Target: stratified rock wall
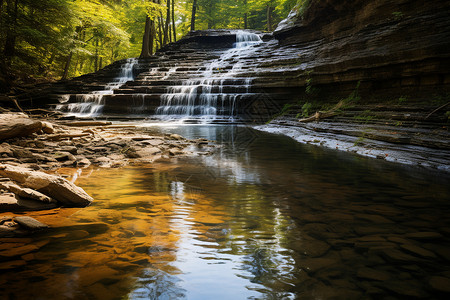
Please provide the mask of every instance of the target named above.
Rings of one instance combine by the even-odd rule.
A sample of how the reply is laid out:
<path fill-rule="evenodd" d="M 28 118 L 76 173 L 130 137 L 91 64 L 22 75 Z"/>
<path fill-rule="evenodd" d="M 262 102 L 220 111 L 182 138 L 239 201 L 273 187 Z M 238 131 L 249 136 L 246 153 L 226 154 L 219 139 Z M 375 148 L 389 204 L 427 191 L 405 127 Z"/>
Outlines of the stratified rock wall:
<path fill-rule="evenodd" d="M 340 1 L 336 0 L 312 0 L 302 16 L 292 13 L 288 19 L 280 25 L 273 34 L 283 47 L 296 47 L 300 52 L 307 49 L 307 55 L 299 55 L 305 64 L 311 82 L 329 92 L 338 92 L 356 86 L 356 82 L 361 81 L 361 90 L 379 100 L 397 95 L 426 98 L 448 93 L 450 82 L 450 2 L 443 0 L 430 1 L 414 0 L 371 0 Z"/>
<path fill-rule="evenodd" d="M 241 117 L 251 122 L 264 122 L 280 110 L 286 103 L 312 103 L 319 104 L 336 103 L 356 93 L 364 104 L 374 104 L 407 101 L 406 105 L 414 103 L 421 105 L 430 104 L 430 112 L 450 99 L 450 0 L 423 1 L 419 0 L 359 0 L 349 1 L 327 0 L 311 0 L 302 15 L 294 10 L 273 34 L 259 34 L 264 41 L 250 50 L 247 55 L 233 56 L 222 66 L 216 66 L 216 73 L 239 65 L 231 80 L 223 80 L 216 86 L 211 86 L 211 91 L 227 94 L 239 94 L 238 101 L 231 106 Z M 205 30 L 192 32 L 178 42 L 166 46 L 150 58 L 142 59 L 133 67 L 134 81 L 129 81 L 111 94 L 104 97 L 104 114 L 153 116 L 163 96 L 173 87 L 186 85 L 186 80 L 204 76 L 204 70 L 236 42 L 236 30 Z M 119 61 L 96 73 L 83 76 L 17 97 L 21 101 L 33 100 L 34 105 L 55 103 L 62 98 L 67 100 L 66 108 L 80 99 L 79 95 L 101 90 L 118 75 L 125 61 Z M 250 81 L 252 86 L 245 87 Z"/>

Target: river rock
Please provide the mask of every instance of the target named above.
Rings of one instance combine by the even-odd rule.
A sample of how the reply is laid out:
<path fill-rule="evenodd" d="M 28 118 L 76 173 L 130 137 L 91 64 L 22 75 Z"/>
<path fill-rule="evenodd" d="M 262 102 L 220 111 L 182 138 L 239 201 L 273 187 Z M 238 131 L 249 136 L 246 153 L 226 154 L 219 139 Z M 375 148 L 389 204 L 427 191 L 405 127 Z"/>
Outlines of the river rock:
<path fill-rule="evenodd" d="M 0 176 L 6 177 L 11 179 L 26 187 L 36 190 L 56 200 L 64 205 L 75 207 L 84 207 L 90 205 L 93 200 L 83 189 L 63 178 L 37 171 L 33 171 L 20 167 L 2 164 L 0 164 Z"/>
<path fill-rule="evenodd" d="M 35 231 L 43 230 L 48 228 L 48 225 L 42 223 L 33 218 L 26 216 L 18 216 L 20 217 L 15 217 L 14 220 L 17 223 L 22 227 L 28 230 Z"/>
<path fill-rule="evenodd" d="M 10 191 L 11 192 L 20 197 L 38 201 L 46 203 L 55 203 L 56 201 L 49 197 L 39 192 L 29 188 L 23 188 L 11 182 L 9 183 L 0 183 L 0 188 L 3 188 Z"/>
<path fill-rule="evenodd" d="M 18 197 L 11 193 L 6 194 L 0 194 L 0 211 L 34 211 L 52 209 L 57 207 L 57 203 L 53 202 L 51 203 L 47 203 L 40 201 L 25 199 Z"/>
<path fill-rule="evenodd" d="M 10 145 L 6 143 L 2 143 L 1 145 L 0 143 L 0 155 L 5 155 L 9 157 L 11 157 L 13 156 L 13 152 Z"/>
<path fill-rule="evenodd" d="M 307 256 L 315 258 L 316 257 L 320 257 L 327 253 L 330 248 L 330 245 L 325 242 L 310 237 L 304 236 L 303 239 L 295 243 L 293 246 L 294 249 Z"/>
<path fill-rule="evenodd" d="M 24 114 L 15 113 L 17 114 L 8 113 L 6 114 L 0 114 L 0 140 L 4 140 L 17 137 L 21 137 L 28 136 L 39 131 L 42 127 L 42 122 L 33 120 Z"/>
<path fill-rule="evenodd" d="M 309 259 L 306 259 L 301 261 L 301 265 L 304 270 L 309 273 L 314 273 L 320 270 L 337 264 L 338 262 L 337 260 L 329 258 L 313 258 Z"/>
<path fill-rule="evenodd" d="M 400 245 L 400 247 L 408 252 L 412 253 L 412 254 L 426 258 L 436 258 L 436 255 L 432 252 L 428 250 L 422 248 L 418 246 L 410 244 L 402 244 L 404 245 Z"/>
<path fill-rule="evenodd" d="M 429 285 L 435 290 L 439 291 L 440 292 L 450 293 L 450 278 L 439 276 L 432 276 L 429 281 Z"/>
<path fill-rule="evenodd" d="M 41 122 L 42 124 L 42 131 L 47 134 L 52 134 L 56 131 L 55 130 L 52 124 L 48 122 Z"/>
<path fill-rule="evenodd" d="M 0 257 L 10 257 L 21 256 L 28 253 L 38 250 L 40 248 L 37 246 L 32 244 L 28 244 L 23 246 L 12 248 L 7 249 L 0 252 Z"/>
<path fill-rule="evenodd" d="M 440 233 L 434 232 L 416 232 L 414 233 L 409 233 L 405 235 L 405 237 L 418 240 L 431 240 L 438 239 L 442 238 L 442 235 Z"/>
<path fill-rule="evenodd" d="M 0 263 L 0 270 L 5 270 L 18 268 L 23 266 L 27 264 L 26 263 L 24 260 L 14 260 L 16 261 L 11 261 Z"/>
<path fill-rule="evenodd" d="M 374 280 L 379 281 L 384 281 L 389 279 L 390 278 L 390 274 L 387 272 L 377 270 L 370 268 L 360 268 L 357 273 L 357 277 L 364 279 Z"/>

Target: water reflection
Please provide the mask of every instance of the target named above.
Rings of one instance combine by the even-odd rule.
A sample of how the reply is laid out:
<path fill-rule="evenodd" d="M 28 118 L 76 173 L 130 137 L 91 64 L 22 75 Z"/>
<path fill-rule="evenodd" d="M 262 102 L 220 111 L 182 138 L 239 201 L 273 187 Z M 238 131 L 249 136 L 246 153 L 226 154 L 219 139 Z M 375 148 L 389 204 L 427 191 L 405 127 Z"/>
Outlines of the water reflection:
<path fill-rule="evenodd" d="M 180 128 L 165 128 L 169 131 L 192 137 L 216 139 L 224 145 L 215 155 L 123 169 L 70 171 L 79 184 L 97 200 L 92 207 L 74 210 L 58 210 L 35 214 L 36 218 L 53 226 L 52 232 L 36 237 L 32 242 L 39 250 L 9 258 L 2 256 L 3 244 L 30 244 L 30 241 L 0 239 L 0 268 L 13 260 L 19 267 L 0 273 L 0 295 L 18 299 L 297 299 L 377 299 L 423 297 L 437 298 L 446 296 L 445 283 L 450 276 L 450 230 L 447 176 L 376 161 L 296 143 L 286 138 L 264 134 L 256 134 L 247 128 L 218 126 L 212 127 L 188 126 Z"/>

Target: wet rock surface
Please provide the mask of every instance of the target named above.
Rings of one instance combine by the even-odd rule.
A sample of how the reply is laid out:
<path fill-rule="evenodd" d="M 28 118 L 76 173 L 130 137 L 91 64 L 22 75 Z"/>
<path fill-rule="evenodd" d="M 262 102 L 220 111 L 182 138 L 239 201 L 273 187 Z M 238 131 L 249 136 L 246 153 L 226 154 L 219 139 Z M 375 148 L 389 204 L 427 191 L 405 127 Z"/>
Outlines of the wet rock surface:
<path fill-rule="evenodd" d="M 62 205 L 66 207 L 83 207 L 91 204 L 93 198 L 88 195 L 80 188 L 62 177 L 42 172 L 49 171 L 53 172 L 63 167 L 76 168 L 86 168 L 93 165 L 105 168 L 114 168 L 121 167 L 131 164 L 153 163 L 157 160 L 192 155 L 198 152 L 204 155 L 213 153 L 213 144 L 205 140 L 190 141 L 179 135 L 171 134 L 164 136 L 152 134 L 147 130 L 131 125 L 114 125 L 110 122 L 78 121 L 61 121 L 62 125 L 45 121 L 45 131 L 24 134 L 20 132 L 15 137 L 4 140 L 0 146 L 0 211 L 26 211 L 51 209 Z M 21 123 L 25 120 L 33 124 L 42 122 L 32 120 L 23 114 L 8 114 L 6 118 L 12 123 L 16 122 Z M 2 228 L 5 232 L 10 229 Z"/>
<path fill-rule="evenodd" d="M 442 171 L 450 172 L 450 137 L 447 127 L 436 129 L 434 125 L 431 129 L 408 128 L 389 125 L 389 119 L 384 125 L 370 124 L 363 124 L 353 121 L 342 122 L 337 119 L 324 120 L 305 124 L 292 117 L 283 116 L 276 119 L 267 125 L 260 125 L 253 128 L 272 133 L 286 135 L 301 143 L 310 144 L 378 159 L 393 162 L 435 169 Z M 415 124 L 420 128 L 420 123 Z"/>

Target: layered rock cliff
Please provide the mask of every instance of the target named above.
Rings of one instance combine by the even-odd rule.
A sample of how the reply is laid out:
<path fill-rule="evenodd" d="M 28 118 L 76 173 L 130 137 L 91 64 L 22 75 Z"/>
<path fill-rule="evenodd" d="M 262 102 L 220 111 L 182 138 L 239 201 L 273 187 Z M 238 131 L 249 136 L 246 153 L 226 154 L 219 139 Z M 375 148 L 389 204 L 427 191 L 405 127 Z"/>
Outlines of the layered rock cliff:
<path fill-rule="evenodd" d="M 406 95 L 411 99 L 433 100 L 429 98 L 448 96 L 450 81 L 450 19 L 448 18 L 450 10 L 450 2 L 443 0 L 430 1 L 410 0 L 392 1 L 388 0 L 366 1 L 362 0 L 350 1 L 324 0 L 318 1 L 312 0 L 302 15 L 294 12 L 273 32 L 282 47 L 293 47 L 299 49 L 299 62 L 305 63 L 305 70 L 309 70 L 308 76 L 300 76 L 290 84 L 305 84 L 306 80 L 319 87 L 323 88 L 321 97 L 333 97 L 324 93 L 339 94 L 355 87 L 357 82 L 361 81 L 360 90 L 366 98 L 373 98 L 379 102 Z"/>
<path fill-rule="evenodd" d="M 278 112 L 287 104 L 297 104 L 296 116 L 300 113 L 303 104 L 313 104 L 319 108 L 337 103 L 343 99 L 351 97 L 359 99 L 361 104 L 400 104 L 397 108 L 401 110 L 403 105 L 419 105 L 413 109 L 428 113 L 449 101 L 450 89 L 450 2 L 443 0 L 430 1 L 408 0 L 346 1 L 328 0 L 312 1 L 301 13 L 294 10 L 273 34 L 260 34 L 265 42 L 255 47 L 245 55 L 232 56 L 217 68 L 217 72 L 227 72 L 239 64 L 237 71 L 231 72 L 232 77 L 210 87 L 210 91 L 222 91 L 226 94 L 232 94 L 237 103 L 228 103 L 238 115 L 248 121 L 264 122 Z M 160 50 L 154 57 L 138 61 L 133 68 L 134 79 L 104 98 L 105 113 L 122 114 L 138 113 L 145 116 L 153 116 L 163 96 L 173 87 L 185 84 L 187 80 L 204 75 L 203 70 L 236 42 L 236 31 L 225 30 L 193 31 L 183 39 Z M 18 97 L 24 101 L 32 99 L 34 106 L 55 103 L 59 99 L 69 99 L 68 104 L 81 100 L 74 96 L 101 90 L 118 75 L 125 61 L 120 61 L 98 72 L 36 90 Z M 428 120 L 435 118 L 438 123 L 446 122 L 445 110 L 433 115 Z M 73 96 L 60 98 L 64 94 Z"/>

